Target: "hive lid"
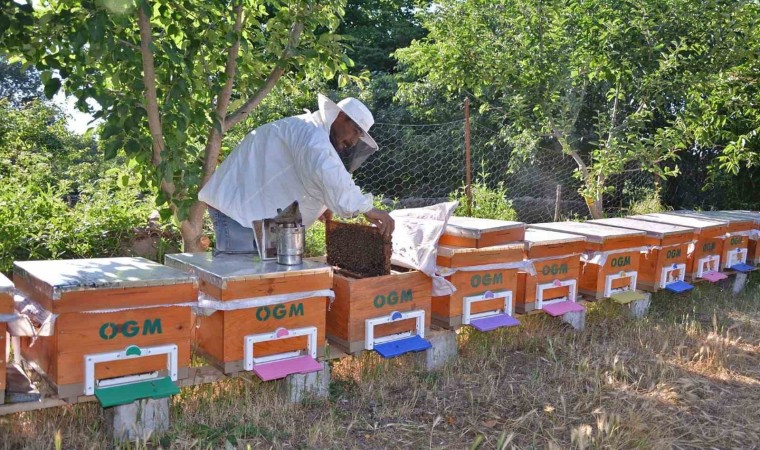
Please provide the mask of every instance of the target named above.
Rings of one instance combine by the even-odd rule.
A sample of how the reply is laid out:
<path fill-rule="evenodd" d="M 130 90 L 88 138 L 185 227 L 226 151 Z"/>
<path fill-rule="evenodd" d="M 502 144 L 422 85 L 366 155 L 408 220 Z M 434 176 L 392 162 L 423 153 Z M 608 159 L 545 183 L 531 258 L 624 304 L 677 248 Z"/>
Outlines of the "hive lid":
<path fill-rule="evenodd" d="M 641 231 L 618 228 L 583 222 L 577 222 L 567 221 L 565 222 L 559 222 L 532 224 L 528 227 L 533 228 L 544 229 L 580 235 L 585 237 L 587 242 L 598 243 L 603 243 L 615 239 L 639 236 L 645 236 L 645 232 Z"/>
<path fill-rule="evenodd" d="M 745 210 L 729 210 L 723 212 L 752 218 L 755 222 L 756 224 L 760 225 L 760 212 Z"/>
<path fill-rule="evenodd" d="M 715 219 L 705 219 L 682 215 L 658 213 L 630 216 L 627 218 L 631 219 L 675 225 L 683 226 L 693 228 L 700 230 L 707 230 L 719 228 L 728 226 L 728 222 Z"/>
<path fill-rule="evenodd" d="M 591 220 L 587 223 L 594 223 L 609 226 L 644 231 L 650 236 L 661 238 L 666 236 L 689 233 L 694 231 L 692 228 L 669 224 L 645 221 L 626 218 L 609 218 L 607 219 Z"/>
<path fill-rule="evenodd" d="M 12 294 L 14 290 L 14 284 L 6 277 L 1 273 L 0 274 L 0 294 Z"/>
<path fill-rule="evenodd" d="M 524 228 L 525 224 L 521 222 L 517 222 L 489 219 L 466 217 L 452 216 L 447 223 L 444 233 L 448 235 L 477 239 L 481 238 L 483 234 L 505 230 L 519 228 Z"/>
<path fill-rule="evenodd" d="M 115 258 L 104 258 L 69 260 L 31 261 L 14 262 L 14 277 L 20 277 L 31 283 L 35 283 L 46 296 L 57 301 L 64 292 L 121 288 L 137 288 L 186 284 L 198 284 L 192 275 L 140 257 L 117 257 Z"/>
<path fill-rule="evenodd" d="M 752 224 L 756 223 L 755 217 L 723 211 L 702 211 L 680 210 L 671 212 L 668 214 L 701 218 L 705 218 L 709 220 L 716 220 L 725 221 L 731 224 Z"/>
<path fill-rule="evenodd" d="M 585 242 L 586 238 L 582 235 L 576 234 L 565 233 L 529 227 L 526 231 L 524 239 L 525 241 L 525 249 L 529 250 L 534 247 L 547 245 L 564 244 L 568 243 Z"/>
<path fill-rule="evenodd" d="M 331 267 L 324 263 L 311 260 L 304 260 L 302 264 L 291 266 L 278 264 L 275 260 L 261 261 L 257 256 L 234 254 L 225 254 L 214 256 L 210 252 L 186 253 L 166 255 L 165 264 L 171 267 L 195 274 L 199 279 L 222 289 L 226 288 L 228 281 L 242 281 L 320 273 L 331 273 Z"/>

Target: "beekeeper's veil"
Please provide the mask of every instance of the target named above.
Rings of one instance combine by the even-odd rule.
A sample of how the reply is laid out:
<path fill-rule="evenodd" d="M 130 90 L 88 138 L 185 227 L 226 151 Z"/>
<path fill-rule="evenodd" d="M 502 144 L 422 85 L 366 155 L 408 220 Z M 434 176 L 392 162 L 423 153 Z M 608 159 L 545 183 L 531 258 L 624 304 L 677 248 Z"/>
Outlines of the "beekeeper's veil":
<path fill-rule="evenodd" d="M 378 150 L 378 145 L 369 134 L 369 130 L 374 123 L 374 118 L 368 108 L 360 101 L 352 97 L 345 98 L 336 104 L 326 96 L 319 94 L 318 99 L 319 110 L 323 121 L 329 128 L 342 110 L 350 118 L 364 131 L 358 143 L 340 155 L 348 171 L 352 172 L 359 168 L 366 160 L 368 157 Z"/>

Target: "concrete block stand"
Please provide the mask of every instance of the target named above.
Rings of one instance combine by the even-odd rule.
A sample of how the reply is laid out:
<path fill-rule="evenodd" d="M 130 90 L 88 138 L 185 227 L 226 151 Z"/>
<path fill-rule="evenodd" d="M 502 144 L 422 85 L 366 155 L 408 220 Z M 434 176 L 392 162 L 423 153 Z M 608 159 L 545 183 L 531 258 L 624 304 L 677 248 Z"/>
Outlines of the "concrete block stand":
<path fill-rule="evenodd" d="M 629 309 L 631 318 L 636 319 L 641 319 L 647 315 L 651 302 L 651 293 L 645 293 L 645 298 L 640 300 L 631 301 L 628 305 Z"/>
<path fill-rule="evenodd" d="M 160 399 L 144 399 L 128 404 L 105 409 L 106 419 L 111 426 L 114 441 L 119 442 L 131 441 L 135 442 L 146 442 L 154 436 L 160 435 L 167 431 L 170 423 L 169 416 L 169 397 Z"/>
<path fill-rule="evenodd" d="M 322 369 L 316 372 L 304 374 L 297 374 L 289 375 L 286 379 L 282 381 L 282 393 L 289 402 L 294 403 L 299 403 L 308 398 L 315 399 L 325 399 L 329 396 L 330 372 L 330 368 L 327 361 L 321 362 Z"/>
<path fill-rule="evenodd" d="M 573 311 L 567 312 L 561 316 L 563 322 L 568 324 L 576 331 L 582 331 L 585 326 L 586 311 L 585 309 L 581 311 Z"/>
<path fill-rule="evenodd" d="M 458 353 L 457 336 L 455 332 L 451 330 L 444 330 L 440 331 L 432 331 L 424 337 L 432 344 L 432 348 L 418 354 L 418 362 L 423 366 L 425 370 L 431 371 L 439 369 L 449 362 L 457 357 Z"/>

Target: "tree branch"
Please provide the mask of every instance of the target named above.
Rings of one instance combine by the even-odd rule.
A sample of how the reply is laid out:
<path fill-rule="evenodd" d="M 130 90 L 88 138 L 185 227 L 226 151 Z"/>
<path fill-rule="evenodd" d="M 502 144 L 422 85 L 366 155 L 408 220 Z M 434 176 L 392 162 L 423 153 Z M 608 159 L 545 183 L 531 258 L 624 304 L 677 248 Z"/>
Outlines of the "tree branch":
<path fill-rule="evenodd" d="M 228 110 L 237 70 L 237 59 L 239 54 L 240 42 L 240 33 L 242 26 L 242 5 L 236 5 L 233 10 L 235 17 L 235 22 L 233 29 L 237 37 L 228 50 L 227 60 L 225 66 L 225 74 L 226 78 L 225 83 L 218 95 L 216 100 L 215 117 L 219 124 L 211 127 L 204 152 L 203 175 L 201 186 L 203 186 L 214 171 L 216 167 L 219 157 L 223 135 L 227 128 L 225 123 L 227 111 Z"/>
<path fill-rule="evenodd" d="M 157 167 L 161 162 L 162 156 L 162 152 L 165 146 L 158 106 L 155 79 L 156 78 L 153 54 L 150 48 L 152 44 L 152 31 L 149 19 L 145 13 L 143 6 L 141 4 L 138 8 L 139 18 L 139 25 L 141 40 L 140 49 L 143 65 L 143 79 L 145 90 L 146 109 L 148 118 L 149 129 L 153 140 L 153 145 L 152 164 Z"/>
<path fill-rule="evenodd" d="M 227 116 L 225 123 L 225 130 L 229 129 L 247 117 L 250 113 L 266 96 L 273 88 L 279 79 L 284 74 L 286 61 L 291 58 L 298 44 L 300 36 L 304 27 L 304 23 L 300 21 L 294 24 L 290 32 L 288 44 L 278 62 L 265 81 L 263 86 L 243 105 L 235 112 Z"/>

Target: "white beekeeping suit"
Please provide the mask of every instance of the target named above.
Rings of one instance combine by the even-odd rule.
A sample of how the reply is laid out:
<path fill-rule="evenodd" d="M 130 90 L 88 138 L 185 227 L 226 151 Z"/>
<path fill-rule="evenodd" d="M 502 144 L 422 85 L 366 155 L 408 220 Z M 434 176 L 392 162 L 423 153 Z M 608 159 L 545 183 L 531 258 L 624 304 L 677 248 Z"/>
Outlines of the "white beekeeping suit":
<path fill-rule="evenodd" d="M 304 225 L 309 226 L 328 208 L 339 216 L 350 217 L 369 211 L 373 206 L 372 194 L 362 194 L 329 139 L 330 127 L 341 111 L 347 113 L 365 132 L 352 152 L 348 165 L 352 172 L 372 153 L 377 150 L 377 146 L 367 132 L 373 123 L 372 114 L 356 99 L 346 99 L 337 104 L 320 94 L 318 111 L 279 120 L 262 126 L 250 132 L 217 169 L 199 193 L 199 199 L 233 219 L 243 226 L 251 228 L 252 221 L 275 217 L 278 208 L 284 208 L 294 201 L 298 201 Z"/>

